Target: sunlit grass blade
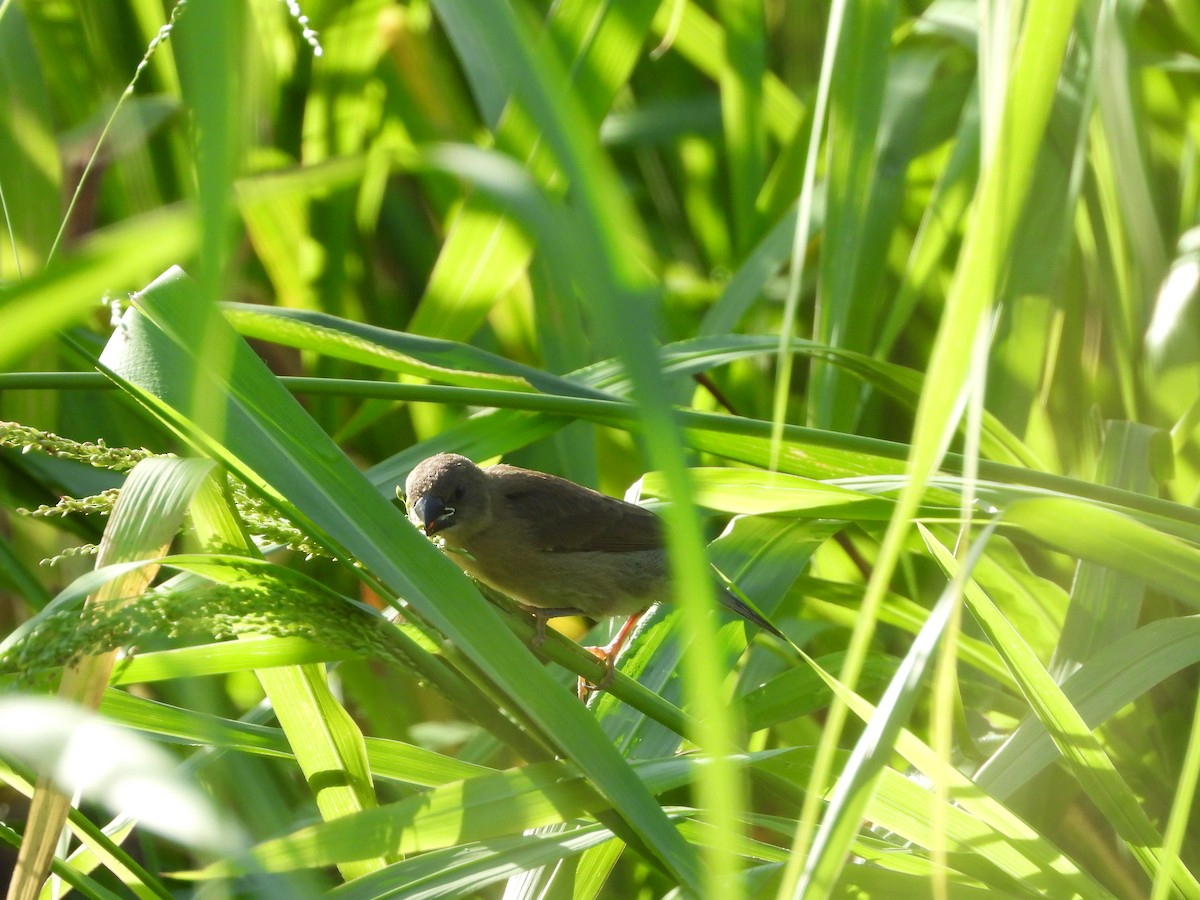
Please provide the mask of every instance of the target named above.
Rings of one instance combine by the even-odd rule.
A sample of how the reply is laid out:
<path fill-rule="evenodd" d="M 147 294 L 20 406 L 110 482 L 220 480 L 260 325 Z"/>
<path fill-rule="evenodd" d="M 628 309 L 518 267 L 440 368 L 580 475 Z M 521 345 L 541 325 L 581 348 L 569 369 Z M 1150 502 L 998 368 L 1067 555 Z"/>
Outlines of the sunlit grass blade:
<path fill-rule="evenodd" d="M 703 10 L 689 0 L 679 0 L 678 3 L 660 4 L 653 24 L 655 31 L 664 37 L 670 49 L 680 55 L 714 81 L 718 80 L 723 62 L 727 54 L 725 36 L 718 24 Z M 801 103 L 775 72 L 767 72 L 763 86 L 764 117 L 768 131 L 778 140 L 789 139 L 801 115 Z"/>
<path fill-rule="evenodd" d="M 1176 790 L 1176 795 L 1172 804 L 1164 835 L 1163 865 L 1154 876 L 1151 900 L 1165 900 L 1170 894 L 1173 884 L 1183 877 L 1184 864 L 1179 855 L 1185 840 L 1189 821 L 1193 819 L 1193 805 L 1200 776 L 1200 697 L 1197 706 L 1193 714 L 1191 731 Z"/>
<path fill-rule="evenodd" d="M 1038 718 L 1042 721 L 1074 777 L 1145 870 L 1152 876 L 1162 869 L 1162 840 L 1139 800 L 1112 762 L 1097 738 L 1039 661 L 1030 653 L 1027 646 L 973 582 L 967 581 L 964 591 L 968 606 L 1005 660 Z M 960 567 L 952 554 L 927 532 L 922 532 L 938 562 L 949 575 L 956 578 Z M 1173 876 L 1174 887 L 1186 897 L 1200 897 L 1200 883 L 1186 870 L 1176 869 Z"/>
<path fill-rule="evenodd" d="M 1190 543 L 1120 513 L 1075 499 L 1046 497 L 1013 502 L 1005 512 L 1005 522 L 1071 555 L 1117 570 L 1169 593 L 1186 603 L 1197 605 L 1200 586 L 1200 549 Z"/>
<path fill-rule="evenodd" d="M 32 29 L 25 12 L 14 7 L 8 9 L 0 24 L 0 52 L 9 63 L 0 74 L 0 96 L 8 113 L 0 123 L 0 197 L 4 214 L 0 222 L 0 269 L 6 278 L 22 278 L 31 274 L 47 260 L 59 220 L 62 167 L 60 156 L 54 148 L 56 127 L 52 107 L 52 96 L 37 58 L 34 30 L 40 17 L 34 12 Z"/>
<path fill-rule="evenodd" d="M 526 871 L 557 862 L 613 839 L 611 831 L 599 825 L 592 824 L 562 832 L 469 842 L 439 851 L 435 850 L 337 888 L 331 895 L 339 900 L 371 900 L 400 887 L 407 898 L 455 897 L 479 891 L 500 880 L 511 877 L 514 871 Z"/>
<path fill-rule="evenodd" d="M 479 192 L 466 198 L 451 220 L 449 233 L 409 328 L 418 334 L 467 339 L 477 330 L 498 296 L 503 298 L 526 273 L 533 250 L 528 237 L 513 221 L 511 212 Z M 563 89 L 570 88 L 587 117 L 596 128 L 619 88 L 627 82 L 637 58 L 637 35 L 648 29 L 652 10 L 647 4 L 622 0 L 615 3 L 576 2 L 552 6 L 547 25 L 563 63 Z M 552 154 L 547 154 L 537 122 L 519 94 L 506 98 L 503 88 L 508 79 L 503 63 L 489 55 L 500 47 L 494 40 L 479 40 L 453 3 L 435 5 L 450 40 L 455 44 L 486 121 L 494 127 L 497 147 L 527 162 L 545 183 L 552 184 L 559 178 Z M 499 100 L 507 100 L 502 112 L 493 108 Z"/>
<path fill-rule="evenodd" d="M 1063 693 L 1089 727 L 1095 730 L 1128 705 L 1143 697 L 1155 686 L 1200 660 L 1200 617 L 1190 616 L 1162 620 L 1148 624 L 1097 653 L 1062 683 Z M 1027 719 L 977 771 L 976 779 L 980 786 L 999 798 L 1007 798 L 1055 760 L 1058 753 L 1044 725 L 1036 719 Z"/>
<path fill-rule="evenodd" d="M 329 820 L 375 807 L 376 803 L 364 738 L 358 725 L 333 694 L 325 668 L 315 663 L 291 667 L 274 666 L 256 670 L 256 675 L 291 746 L 300 767 L 313 790 L 322 817 Z M 214 485 L 201 489 L 192 508 L 192 522 L 202 545 L 217 551 L 235 547 L 253 558 L 259 555 L 223 492 Z M 381 858 L 353 861 L 340 869 L 344 877 L 353 878 L 383 867 L 389 860 Z M 252 632 L 237 635 L 239 641 L 254 640 Z"/>
<path fill-rule="evenodd" d="M 516 835 L 526 829 L 579 817 L 602 802 L 588 781 L 563 762 L 555 761 L 484 775 L 451 784 L 347 818 L 311 826 L 260 844 L 244 855 L 218 861 L 197 874 L 208 878 L 255 870 L 280 871 L 333 864 L 370 855 L 409 854 L 453 846 L 460 843 Z M 659 793 L 686 783 L 704 763 L 703 759 L 682 757 L 641 763 L 633 767 L 651 792 Z"/>
<path fill-rule="evenodd" d="M 135 823 L 131 820 L 119 827 L 99 828 L 77 809 L 71 809 L 68 814 L 67 825 L 80 841 L 79 847 L 66 860 L 54 859 L 52 868 L 56 875 L 67 868 L 88 874 L 102 864 L 133 890 L 168 900 L 172 896 L 164 884 L 120 846 L 132 831 Z M 6 765 L 0 765 L 0 779 L 11 788 L 28 797 L 34 793 L 33 782 Z M 13 833 L 12 847 L 18 849 L 19 838 Z M 52 885 L 43 886 L 44 892 Z"/>
<path fill-rule="evenodd" d="M 562 377 L 506 360 L 468 345 L 373 327 L 322 314 L 288 310 L 267 310 L 242 304 L 224 304 L 227 318 L 243 335 L 407 374 L 416 375 L 446 384 L 483 389 L 522 390 L 527 385 L 559 396 L 612 397 L 604 389 L 626 394 L 629 382 L 617 360 L 604 360 Z M 865 385 L 915 408 L 924 382 L 919 372 L 846 349 L 817 342 L 795 339 L 788 344 L 791 352 L 823 360 L 859 382 L 859 391 Z M 778 341 L 768 336 L 716 334 L 668 344 L 659 353 L 662 369 L 672 377 L 705 372 L 734 361 L 778 351 Z M 1035 468 L 1043 468 L 1029 449 L 994 416 L 984 412 L 983 452 L 988 458 Z"/>
<path fill-rule="evenodd" d="M 1050 669 L 1057 682 L 1087 659 L 1096 651 L 1136 629 L 1142 606 L 1144 586 L 1136 576 L 1113 571 L 1098 563 L 1081 562 L 1077 568 L 1072 587 L 1071 601 Z M 1168 437 L 1165 432 L 1135 423 L 1112 422 L 1106 430 L 1105 440 L 1097 466 L 1096 480 L 1130 490 L 1153 495 L 1158 493 L 1159 484 L 1156 478 L 1169 474 L 1170 464 Z"/>
<path fill-rule="evenodd" d="M 152 652 L 141 652 L 124 664 L 114 676 L 113 684 L 151 683 L 161 680 L 223 674 L 254 669 L 269 665 L 298 665 L 321 662 L 331 662 L 357 658 L 359 654 L 353 649 L 314 642 L 300 637 L 265 637 L 246 642 L 223 642 Z"/>
<path fill-rule="evenodd" d="M 847 4 L 845 23 L 835 38 L 840 65 L 831 83 L 829 120 L 826 139 L 825 222 L 819 268 L 819 285 L 812 334 L 820 342 L 847 349 L 863 350 L 870 348 L 877 315 L 874 309 L 883 278 L 892 221 L 891 210 L 881 204 L 886 186 L 877 171 L 879 135 L 891 56 L 891 37 L 895 7 L 890 3 L 858 3 Z M 818 427 L 849 431 L 857 421 L 861 394 L 859 388 L 818 357 L 811 365 L 808 422 Z"/>
<path fill-rule="evenodd" d="M 259 307 L 242 304 L 224 304 L 222 308 L 228 320 L 242 335 L 371 365 L 400 373 L 428 378 L 446 384 L 489 389 L 527 390 L 535 388 L 554 393 L 605 397 L 603 392 L 587 389 L 573 380 L 556 377 L 540 369 L 522 365 L 466 344 L 384 329 L 320 313 Z"/>
<path fill-rule="evenodd" d="M 109 292 L 135 288 L 173 261 L 189 256 L 196 243 L 196 226 L 189 211 L 178 207 L 144 215 L 100 232 L 55 265 L 4 291 L 0 298 L 0 365 L 9 365 L 41 343 L 52 338 L 55 332 L 75 323 L 100 308 L 100 301 Z"/>
<path fill-rule="evenodd" d="M 177 741 L 218 746 L 237 752 L 280 758 L 293 758 L 295 754 L 283 731 L 278 728 L 232 720 L 184 709 L 176 708 L 111 689 L 102 700 L 102 711 L 113 720 L 150 735 Z M 489 774 L 493 770 L 407 743 L 380 738 L 367 738 L 364 743 L 372 774 L 377 778 L 415 787 L 428 788 Z"/>
<path fill-rule="evenodd" d="M 892 750 L 892 745 L 916 703 L 918 687 L 960 600 L 965 580 L 986 547 L 990 527 L 971 547 L 970 553 L 963 566 L 964 575 L 955 578 L 939 598 L 892 679 L 872 718 L 839 777 L 820 827 L 814 836 L 812 849 L 797 889 L 802 893 L 813 891 L 825 897 L 830 893 L 846 861 L 841 847 L 849 845 L 853 834 L 858 830 L 870 797 L 876 788 L 876 780 Z"/>
<path fill-rule="evenodd" d="M 98 567 L 163 556 L 182 523 L 183 515 L 200 483 L 208 477 L 213 465 L 206 461 L 150 458 L 139 463 L 128 475 L 108 525 L 97 562 Z M 46 877 L 69 806 L 69 797 L 44 773 L 38 782 L 18 860 L 18 874 L 10 892 L 11 900 L 33 900 Z M 59 688 L 59 696 L 87 708 L 95 709 L 104 691 L 116 657 L 116 650 L 97 656 L 86 656 L 66 671 Z M 140 566 L 103 585 L 90 602 L 103 607 L 142 593 L 155 575 L 156 566 Z"/>
<path fill-rule="evenodd" d="M 983 858 L 1008 880 L 1007 886 L 1028 885 L 1051 895 L 1108 896 L 1107 892 L 1050 840 L 1035 831 L 1010 810 L 982 792 L 953 767 L 947 767 L 935 752 L 904 728 L 899 729 L 894 749 L 926 780 L 943 779 L 949 784 L 952 801 L 936 814 L 931 806 L 939 801 L 927 785 L 887 767 L 882 768 L 875 792 L 869 795 L 864 817 L 877 827 L 924 848 L 932 848 L 937 834 L 933 824 L 940 813 L 944 833 L 941 838 L 949 841 L 952 860 L 956 854 Z M 871 722 L 877 709 L 856 693 L 849 691 L 834 677 L 808 659 L 808 664 L 863 722 Z M 813 751 L 809 749 L 795 757 L 786 754 L 764 762 L 764 767 L 780 767 L 792 781 L 812 770 Z M 822 799 L 827 798 L 833 785 L 821 786 Z M 862 853 L 861 841 L 852 844 L 856 853 Z"/>
<path fill-rule="evenodd" d="M 756 0 L 719 0 L 715 6 L 724 32 L 726 53 L 720 69 L 720 83 L 724 140 L 731 192 L 730 212 L 737 246 L 747 247 L 759 231 L 755 200 L 761 188 L 766 166 L 766 131 L 763 113 L 763 81 L 766 55 L 763 12 Z"/>

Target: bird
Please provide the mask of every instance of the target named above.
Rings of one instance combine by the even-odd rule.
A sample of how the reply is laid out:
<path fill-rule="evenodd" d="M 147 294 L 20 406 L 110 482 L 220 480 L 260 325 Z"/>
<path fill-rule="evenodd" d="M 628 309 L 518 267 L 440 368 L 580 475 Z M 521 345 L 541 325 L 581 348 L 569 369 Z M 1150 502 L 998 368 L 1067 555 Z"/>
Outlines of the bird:
<path fill-rule="evenodd" d="M 587 648 L 606 663 L 606 676 L 593 686 L 580 681 L 580 696 L 608 685 L 615 657 L 643 613 L 651 606 L 673 599 L 670 567 L 661 518 L 649 509 L 604 494 L 558 476 L 505 464 L 482 468 L 463 455 L 441 452 L 418 463 L 404 482 L 407 517 L 425 536 L 441 538 L 450 559 L 470 576 L 517 601 L 537 618 L 536 646 L 542 642 L 547 618 L 580 614 L 595 619 L 627 615 L 627 621 L 608 647 Z M 787 642 L 781 631 L 734 594 L 723 588 L 716 591 L 722 605 Z"/>

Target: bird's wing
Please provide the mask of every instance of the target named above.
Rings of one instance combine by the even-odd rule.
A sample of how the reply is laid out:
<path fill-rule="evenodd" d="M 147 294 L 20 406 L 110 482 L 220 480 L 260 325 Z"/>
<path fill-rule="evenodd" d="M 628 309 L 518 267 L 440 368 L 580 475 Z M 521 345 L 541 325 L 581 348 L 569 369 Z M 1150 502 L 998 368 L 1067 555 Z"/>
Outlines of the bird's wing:
<path fill-rule="evenodd" d="M 486 470 L 511 513 L 524 523 L 529 540 L 540 549 L 550 552 L 573 552 L 596 551 L 618 552 L 659 549 L 663 546 L 660 519 L 650 511 L 586 488 L 556 476 L 505 465 L 497 465 Z"/>

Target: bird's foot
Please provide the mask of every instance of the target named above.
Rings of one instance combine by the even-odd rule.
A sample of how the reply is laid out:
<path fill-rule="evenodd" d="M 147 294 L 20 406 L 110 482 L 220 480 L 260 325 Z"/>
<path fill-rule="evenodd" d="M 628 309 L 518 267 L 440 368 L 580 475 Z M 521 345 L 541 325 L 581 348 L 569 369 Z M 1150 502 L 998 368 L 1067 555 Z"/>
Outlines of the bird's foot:
<path fill-rule="evenodd" d="M 615 677 L 615 654 L 611 653 L 610 647 L 602 647 L 589 646 L 582 648 L 593 654 L 603 662 L 605 669 L 604 674 L 598 682 L 593 683 L 583 676 L 578 677 L 577 693 L 580 700 L 585 702 L 591 693 L 606 690 L 612 683 Z"/>
<path fill-rule="evenodd" d="M 641 617 L 642 613 L 638 612 L 630 616 L 609 644 L 602 647 L 589 646 L 583 648 L 597 657 L 605 664 L 605 672 L 599 682 L 592 684 L 582 677 L 579 678 L 578 693 L 582 701 L 592 692 L 607 689 L 612 683 L 615 677 L 615 661 Z"/>

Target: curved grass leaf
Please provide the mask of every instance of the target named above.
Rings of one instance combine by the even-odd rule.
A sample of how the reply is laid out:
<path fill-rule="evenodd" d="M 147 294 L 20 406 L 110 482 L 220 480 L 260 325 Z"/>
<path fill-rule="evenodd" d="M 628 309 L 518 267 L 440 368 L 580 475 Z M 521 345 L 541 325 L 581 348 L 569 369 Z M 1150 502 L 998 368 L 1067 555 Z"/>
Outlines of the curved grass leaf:
<path fill-rule="evenodd" d="M 1076 709 L 1053 681 L 1043 666 L 1029 651 L 1027 646 L 973 582 L 967 582 L 964 591 L 968 606 L 1012 671 L 1039 720 L 1044 724 L 1073 775 L 1090 798 L 1102 810 L 1130 851 L 1148 873 L 1153 875 L 1162 869 L 1161 852 L 1162 840 L 1138 799 Z M 927 532 L 922 533 L 939 563 L 951 577 L 956 577 L 959 567 L 952 554 Z M 1190 873 L 1176 869 L 1173 879 L 1174 887 L 1187 897 L 1200 897 L 1200 884 Z"/>
<path fill-rule="evenodd" d="M 412 900 L 421 898 L 460 897 L 483 889 L 489 885 L 518 873 L 557 862 L 613 839 L 612 833 L 601 825 L 592 824 L 562 832 L 467 842 L 442 850 L 432 851 L 336 888 L 329 895 L 340 900 L 369 900 L 397 896 Z"/>
<path fill-rule="evenodd" d="M 893 678 L 837 781 L 826 812 L 814 837 L 812 847 L 798 885 L 798 891 L 828 894 L 846 862 L 841 847 L 848 846 L 875 789 L 875 783 L 892 751 L 892 745 L 915 705 L 920 682 L 959 601 L 965 580 L 986 547 L 990 528 L 972 544 L 961 576 L 952 581 L 935 605 Z"/>
<path fill-rule="evenodd" d="M 1117 512 L 1072 499 L 1049 497 L 1016 501 L 1005 512 L 1006 522 L 1068 554 L 1124 572 L 1187 603 L 1196 604 L 1200 595 L 1200 550 L 1188 543 Z"/>
<path fill-rule="evenodd" d="M 1122 709 L 1144 696 L 1155 685 L 1200 660 L 1200 617 L 1187 616 L 1150 623 L 1099 651 L 1062 684 L 1063 694 L 1091 729 L 1097 729 Z M 1032 718 L 1025 721 L 976 773 L 975 779 L 980 786 L 1001 799 L 1008 797 L 1058 758 L 1059 754 L 1042 721 Z"/>
<path fill-rule="evenodd" d="M 555 377 L 541 370 L 519 364 L 463 343 L 388 330 L 320 313 L 230 303 L 222 305 L 222 311 L 236 330 L 242 335 L 379 367 L 452 385 L 502 390 L 538 390 L 568 396 L 589 396 L 604 399 L 609 396 L 568 379 Z"/>
<path fill-rule="evenodd" d="M 288 835 L 259 844 L 250 853 L 216 862 L 195 875 L 210 878 L 255 870 L 279 871 L 327 865 L 378 855 L 422 853 L 463 843 L 514 835 L 530 828 L 577 818 L 604 804 L 587 779 L 559 762 L 541 763 L 452 783 L 395 803 L 343 819 L 303 828 Z M 647 790 L 657 794 L 685 784 L 703 762 L 695 758 L 678 758 L 635 764 L 632 768 L 644 782 Z"/>

